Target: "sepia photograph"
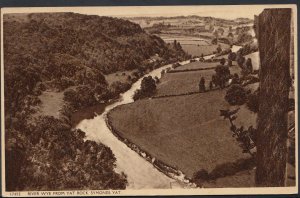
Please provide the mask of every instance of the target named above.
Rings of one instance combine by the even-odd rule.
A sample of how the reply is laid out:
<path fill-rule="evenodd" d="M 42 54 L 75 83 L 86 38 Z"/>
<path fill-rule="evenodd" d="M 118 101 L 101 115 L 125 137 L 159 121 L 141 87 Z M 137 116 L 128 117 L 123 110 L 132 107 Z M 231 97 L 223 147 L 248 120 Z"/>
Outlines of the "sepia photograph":
<path fill-rule="evenodd" d="M 298 142 L 297 11 L 297 4 L 260 5 L 213 5 L 135 6 L 59 7 L 37 7 L 1 8 L 1 91 L 2 195 L 10 197 L 21 196 L 101 196 L 140 195 L 210 195 L 233 194 L 298 194 Z"/>

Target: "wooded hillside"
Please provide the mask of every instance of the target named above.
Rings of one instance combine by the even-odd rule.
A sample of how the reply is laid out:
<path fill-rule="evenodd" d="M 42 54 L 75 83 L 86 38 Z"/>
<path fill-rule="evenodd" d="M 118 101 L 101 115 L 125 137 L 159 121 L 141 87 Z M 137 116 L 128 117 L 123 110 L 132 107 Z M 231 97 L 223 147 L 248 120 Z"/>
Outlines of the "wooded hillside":
<path fill-rule="evenodd" d="M 107 17 L 92 16 L 70 13 L 41 13 L 37 14 L 14 14 L 4 15 L 4 62 L 5 120 L 5 127 L 6 187 L 7 191 L 20 190 L 56 190 L 79 189 L 125 189 L 127 184 L 126 175 L 117 173 L 114 170 L 116 159 L 110 149 L 102 144 L 91 141 L 84 141 L 85 133 L 79 130 L 71 129 L 70 114 L 77 108 L 93 104 L 97 99 L 110 98 L 112 94 L 108 93 L 108 85 L 104 77 L 105 74 L 134 69 L 146 66 L 147 59 L 156 54 L 162 58 L 166 63 L 186 58 L 186 54 L 180 48 L 163 42 L 160 38 L 146 34 L 138 25 L 125 20 Z M 41 93 L 47 89 L 62 91 L 71 86 L 76 87 L 76 91 L 70 92 L 64 96 L 71 96 L 62 109 L 60 119 L 43 115 L 34 119 L 30 116 L 35 112 L 34 107 L 41 102 L 38 97 Z"/>

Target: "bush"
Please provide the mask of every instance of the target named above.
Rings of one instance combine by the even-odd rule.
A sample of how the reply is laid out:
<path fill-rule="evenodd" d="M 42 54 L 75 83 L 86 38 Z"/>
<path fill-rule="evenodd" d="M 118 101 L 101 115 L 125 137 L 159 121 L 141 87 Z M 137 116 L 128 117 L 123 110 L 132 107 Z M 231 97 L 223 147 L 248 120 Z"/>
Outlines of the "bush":
<path fill-rule="evenodd" d="M 246 102 L 247 98 L 247 94 L 245 90 L 242 86 L 235 84 L 234 84 L 230 86 L 230 87 L 227 91 L 225 96 L 225 100 L 231 105 L 242 105 Z"/>
<path fill-rule="evenodd" d="M 232 52 L 230 54 L 229 52 L 228 59 L 230 60 L 235 61 L 237 57 L 236 53 Z"/>
<path fill-rule="evenodd" d="M 182 65 L 179 63 L 174 63 L 172 66 L 173 70 L 174 69 L 178 67 Z"/>

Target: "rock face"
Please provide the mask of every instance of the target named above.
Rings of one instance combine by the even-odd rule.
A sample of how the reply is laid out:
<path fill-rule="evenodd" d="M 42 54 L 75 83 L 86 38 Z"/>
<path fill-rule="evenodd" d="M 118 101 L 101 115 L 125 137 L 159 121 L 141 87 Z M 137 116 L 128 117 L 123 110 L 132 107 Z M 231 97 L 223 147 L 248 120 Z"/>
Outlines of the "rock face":
<path fill-rule="evenodd" d="M 287 147 L 287 137 L 288 133 L 287 126 L 288 99 L 290 83 L 290 59 L 291 23 L 291 9 L 266 9 L 258 16 L 258 39 L 261 64 L 260 75 L 260 103 L 258 117 L 257 152 L 257 160 L 256 183 L 259 186 L 284 186 L 285 182 L 286 159 Z"/>

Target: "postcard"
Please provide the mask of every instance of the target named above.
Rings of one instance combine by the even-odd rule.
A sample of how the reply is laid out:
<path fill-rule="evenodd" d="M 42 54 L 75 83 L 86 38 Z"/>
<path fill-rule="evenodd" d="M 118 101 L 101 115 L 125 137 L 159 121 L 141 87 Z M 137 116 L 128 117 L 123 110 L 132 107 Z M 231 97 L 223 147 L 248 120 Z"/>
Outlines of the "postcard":
<path fill-rule="evenodd" d="M 2 195 L 7 197 L 76 196 L 168 195 L 228 195 L 251 194 L 298 194 L 298 98 L 297 81 L 297 6 L 292 4 L 268 5 L 254 5 L 135 6 L 63 7 L 25 7 L 1 9 L 1 81 Z"/>

